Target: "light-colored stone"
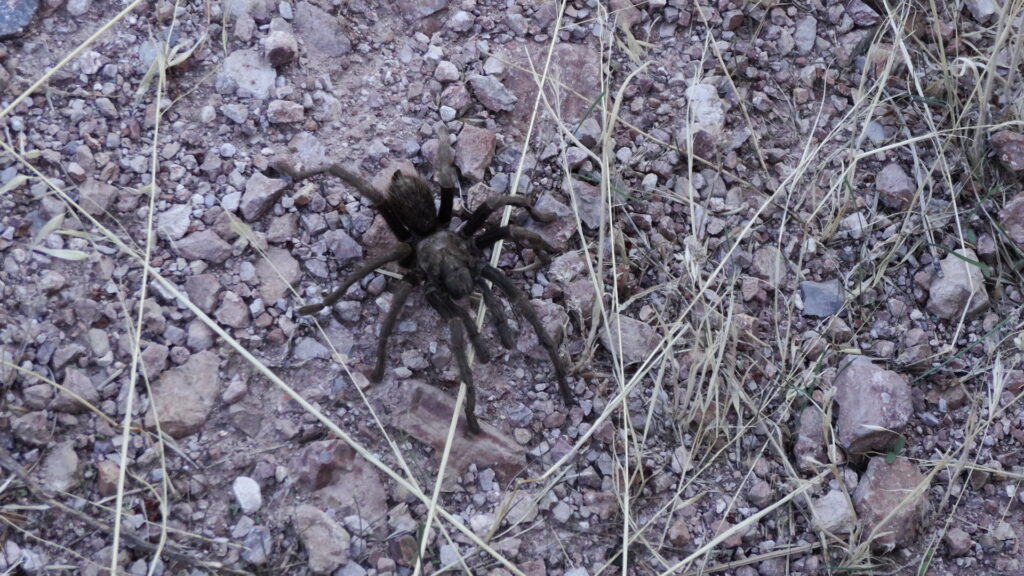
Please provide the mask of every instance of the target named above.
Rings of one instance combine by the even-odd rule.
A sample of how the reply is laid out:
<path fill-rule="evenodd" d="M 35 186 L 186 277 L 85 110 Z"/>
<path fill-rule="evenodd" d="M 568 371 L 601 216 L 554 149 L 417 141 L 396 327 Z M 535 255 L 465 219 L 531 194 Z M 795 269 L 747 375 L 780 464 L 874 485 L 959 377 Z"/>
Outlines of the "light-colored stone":
<path fill-rule="evenodd" d="M 933 279 L 929 292 L 928 311 L 943 319 L 957 321 L 966 309 L 966 317 L 971 318 L 989 307 L 989 299 L 978 257 L 971 248 L 957 249 L 941 260 L 939 276 Z"/>

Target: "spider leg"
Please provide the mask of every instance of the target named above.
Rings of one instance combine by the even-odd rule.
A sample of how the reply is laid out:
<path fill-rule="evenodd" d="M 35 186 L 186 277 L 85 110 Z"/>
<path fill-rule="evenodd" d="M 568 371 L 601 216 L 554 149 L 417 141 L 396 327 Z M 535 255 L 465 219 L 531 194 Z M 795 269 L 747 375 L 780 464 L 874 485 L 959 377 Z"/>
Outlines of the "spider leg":
<path fill-rule="evenodd" d="M 549 253 L 556 251 L 544 238 L 537 233 L 520 226 L 510 225 L 487 229 L 473 240 L 477 248 L 483 249 L 492 245 L 500 240 L 512 240 L 533 249 L 541 265 L 547 265 L 550 261 Z"/>
<path fill-rule="evenodd" d="M 458 180 L 454 165 L 454 153 L 449 141 L 449 134 L 446 128 L 442 126 L 438 133 L 438 143 L 435 177 L 440 187 L 441 193 L 441 200 L 438 212 L 438 223 L 442 226 L 446 226 L 451 222 L 454 201 L 454 197 L 458 189 Z"/>
<path fill-rule="evenodd" d="M 297 312 L 302 315 L 310 315 L 332 305 L 341 299 L 350 286 L 377 268 L 389 262 L 403 259 L 412 253 L 412 247 L 407 244 L 398 244 L 387 252 L 365 262 L 360 265 L 341 282 L 338 288 L 319 303 L 300 307 Z"/>
<path fill-rule="evenodd" d="M 466 346 L 464 328 L 464 321 L 460 318 L 455 305 L 450 300 L 446 302 L 434 293 L 428 293 L 427 297 L 429 301 L 447 321 L 452 343 L 452 352 L 456 359 L 461 380 L 465 383 L 467 392 L 464 409 L 469 431 L 474 434 L 480 434 L 480 426 L 475 414 L 476 393 L 471 370 L 466 352 Z"/>
<path fill-rule="evenodd" d="M 455 302 L 447 296 L 443 296 L 435 292 L 430 292 L 427 296 L 428 301 L 444 318 L 453 317 L 458 318 L 462 323 L 465 329 L 469 334 L 470 340 L 477 355 L 482 364 L 486 364 L 490 362 L 491 356 L 485 345 L 481 336 L 467 310 Z"/>
<path fill-rule="evenodd" d="M 503 306 L 485 281 L 479 280 L 476 283 L 482 295 L 487 309 L 491 311 L 493 323 L 504 348 L 511 349 L 514 344 L 514 338 Z"/>
<path fill-rule="evenodd" d="M 489 265 L 485 265 L 481 273 L 482 277 L 494 283 L 506 296 L 514 308 L 527 319 L 536 332 L 539 341 L 548 353 L 554 367 L 558 379 L 560 392 L 566 405 L 573 404 L 572 393 L 567 380 L 567 369 L 552 338 L 544 329 L 536 312 L 530 303 L 525 293 L 520 289 L 497 269 Z"/>
<path fill-rule="evenodd" d="M 335 163 L 317 168 L 298 170 L 290 164 L 290 158 L 277 158 L 270 162 L 270 167 L 278 172 L 287 176 L 293 181 L 300 181 L 323 173 L 327 173 L 342 180 L 354 188 L 363 196 L 368 199 L 381 214 L 392 231 L 399 240 L 404 241 L 409 239 L 411 234 L 387 203 L 387 197 L 375 188 L 366 180 L 356 172 L 348 169 L 340 163 Z"/>
<path fill-rule="evenodd" d="M 413 284 L 403 281 L 398 284 L 394 293 L 391 305 L 383 321 L 380 331 L 376 353 L 376 363 L 371 379 L 375 382 L 379 382 L 383 376 L 387 344 L 396 323 L 398 315 L 404 307 L 405 303 L 413 288 Z"/>
<path fill-rule="evenodd" d="M 482 204 L 476 208 L 460 231 L 463 237 L 468 238 L 477 232 L 485 223 L 488 217 L 495 211 L 506 206 L 516 206 L 526 209 L 533 219 L 542 222 L 550 222 L 557 218 L 555 214 L 537 211 L 529 199 L 519 196 L 495 196 L 488 199 Z"/>

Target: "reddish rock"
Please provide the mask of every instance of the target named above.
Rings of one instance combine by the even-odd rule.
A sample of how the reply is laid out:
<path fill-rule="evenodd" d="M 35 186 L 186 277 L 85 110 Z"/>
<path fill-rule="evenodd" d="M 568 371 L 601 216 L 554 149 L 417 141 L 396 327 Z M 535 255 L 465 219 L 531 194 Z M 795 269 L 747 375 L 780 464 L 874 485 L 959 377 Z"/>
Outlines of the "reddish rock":
<path fill-rule="evenodd" d="M 913 463 L 904 458 L 898 458 L 891 464 L 887 464 L 884 458 L 873 458 L 853 495 L 853 503 L 858 515 L 863 534 L 870 539 L 874 548 L 889 551 L 898 547 L 906 547 L 913 544 L 917 537 L 917 528 L 927 507 L 927 489 L 926 478 Z"/>
<path fill-rule="evenodd" d="M 1009 168 L 1016 172 L 1024 172 L 1024 135 L 1013 131 L 1005 130 L 993 134 L 990 141 L 994 151 L 999 159 Z"/>
<path fill-rule="evenodd" d="M 905 377 L 876 365 L 863 356 L 842 360 L 834 385 L 836 390 L 835 400 L 839 405 L 838 438 L 850 453 L 860 454 L 870 451 L 885 451 L 890 449 L 899 436 L 898 431 L 908 422 L 913 410 L 910 388 Z"/>

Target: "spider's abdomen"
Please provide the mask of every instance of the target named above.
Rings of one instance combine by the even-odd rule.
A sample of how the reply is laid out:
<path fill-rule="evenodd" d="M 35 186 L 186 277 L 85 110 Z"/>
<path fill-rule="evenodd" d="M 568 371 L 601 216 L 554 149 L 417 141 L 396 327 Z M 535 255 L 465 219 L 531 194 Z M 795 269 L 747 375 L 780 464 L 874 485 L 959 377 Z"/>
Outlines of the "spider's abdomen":
<path fill-rule="evenodd" d="M 460 299 L 470 294 L 473 289 L 473 277 L 472 272 L 474 260 L 460 236 L 449 230 L 440 230 L 419 242 L 416 247 L 416 256 L 417 266 L 431 285 L 445 288 L 454 299 Z"/>
<path fill-rule="evenodd" d="M 437 227 L 437 210 L 434 203 L 434 197 L 428 184 L 421 177 L 404 174 L 400 171 L 395 171 L 388 189 L 388 206 L 395 214 L 400 222 L 417 236 L 426 236 L 435 231 Z"/>

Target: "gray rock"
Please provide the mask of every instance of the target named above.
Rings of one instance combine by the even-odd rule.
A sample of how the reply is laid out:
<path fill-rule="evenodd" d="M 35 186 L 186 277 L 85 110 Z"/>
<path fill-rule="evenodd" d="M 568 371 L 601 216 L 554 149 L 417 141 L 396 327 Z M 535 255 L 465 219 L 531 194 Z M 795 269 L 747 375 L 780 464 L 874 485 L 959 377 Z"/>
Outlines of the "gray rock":
<path fill-rule="evenodd" d="M 267 113 L 268 121 L 272 123 L 288 123 L 301 122 L 304 118 L 304 110 L 302 105 L 298 103 L 285 100 L 273 100 L 269 103 Z"/>
<path fill-rule="evenodd" d="M 330 350 L 314 338 L 303 337 L 297 340 L 293 353 L 293 357 L 297 360 L 302 361 L 306 361 L 314 359 L 326 359 L 330 357 Z"/>
<path fill-rule="evenodd" d="M 198 259 L 217 264 L 222 263 L 232 255 L 232 247 L 212 230 L 207 229 L 193 233 L 173 244 L 178 253 L 185 258 L 192 260 Z"/>
<path fill-rule="evenodd" d="M 927 509 L 927 479 L 910 460 L 898 456 L 892 464 L 887 464 L 884 458 L 875 457 L 871 460 L 853 495 L 853 501 L 865 538 L 870 538 L 872 547 L 885 551 L 890 551 L 897 547 L 908 547 L 915 542 L 922 517 Z"/>
<path fill-rule="evenodd" d="M 1003 130 L 993 134 L 990 140 L 993 150 L 1002 163 L 1014 172 L 1024 172 L 1024 134 L 1008 130 Z"/>
<path fill-rule="evenodd" d="M 850 534 L 856 526 L 856 515 L 850 499 L 844 491 L 837 489 L 832 489 L 824 496 L 812 500 L 811 507 L 815 531 L 836 534 Z"/>
<path fill-rule="evenodd" d="M 913 410 L 910 388 L 905 377 L 874 364 L 867 358 L 858 356 L 842 360 L 834 385 L 836 392 L 835 400 L 839 404 L 838 439 L 850 453 L 861 454 L 871 451 L 888 451 L 899 438 L 899 430 L 908 422 Z"/>
<path fill-rule="evenodd" d="M 57 444 L 49 451 L 43 460 L 40 475 L 40 484 L 47 490 L 54 493 L 60 493 L 67 492 L 79 484 L 79 458 L 75 452 L 73 440 Z"/>
<path fill-rule="evenodd" d="M 209 349 L 213 344 L 213 331 L 201 320 L 197 318 L 190 322 L 187 329 L 186 347 L 194 352 L 198 352 Z"/>
<path fill-rule="evenodd" d="M 220 109 L 221 113 L 227 118 L 238 124 L 242 124 L 248 119 L 248 110 L 245 105 L 239 104 L 224 104 Z"/>
<path fill-rule="evenodd" d="M 260 295 L 267 305 L 272 305 L 289 293 L 289 287 L 299 280 L 301 273 L 298 261 L 294 259 L 289 251 L 281 248 L 271 247 L 264 252 L 264 257 L 259 259 L 255 267 L 260 285 Z"/>
<path fill-rule="evenodd" d="M 376 468 L 357 454 L 352 448 L 340 441 L 327 440 L 312 443 L 303 449 L 293 467 L 301 484 L 314 492 L 310 495 L 315 502 L 336 509 L 338 517 L 357 515 L 364 520 L 375 522 L 386 515 L 388 510 L 387 487 Z"/>
<path fill-rule="evenodd" d="M 185 364 L 163 373 L 155 384 L 151 401 L 151 407 L 146 415 L 146 426 L 152 429 L 156 423 L 156 414 L 153 407 L 158 407 L 161 429 L 174 438 L 181 438 L 198 432 L 203 426 L 220 393 L 221 386 L 218 372 L 219 360 L 215 352 L 205 351 L 194 355 Z"/>
<path fill-rule="evenodd" d="M 79 202 L 84 210 L 88 213 L 94 216 L 99 216 L 104 214 L 107 210 L 117 194 L 117 189 L 109 184 L 90 178 L 79 186 L 80 197 Z"/>
<path fill-rule="evenodd" d="M 478 182 L 483 180 L 487 169 L 493 161 L 496 143 L 496 134 L 491 131 L 468 124 L 466 124 L 460 133 L 455 149 L 455 163 L 463 175 Z"/>
<path fill-rule="evenodd" d="M 993 0 L 965 0 L 965 4 L 972 16 L 978 23 L 985 24 L 995 16 L 999 10 L 998 4 Z"/>
<path fill-rule="evenodd" d="M 265 60 L 256 48 L 238 50 L 229 55 L 225 60 L 221 71 L 218 75 L 216 83 L 217 90 L 222 93 L 230 93 L 237 92 L 240 97 L 250 97 L 258 99 L 266 99 L 274 86 L 276 78 L 276 73 L 269 61 Z"/>
<path fill-rule="evenodd" d="M 51 408 L 56 411 L 70 413 L 81 413 L 89 409 L 82 403 L 85 402 L 95 406 L 99 403 L 100 397 L 98 390 L 89 377 L 84 371 L 72 368 L 67 368 L 62 384 L 66 390 L 60 392 L 54 400 Z"/>
<path fill-rule="evenodd" d="M 185 282 L 185 291 L 189 298 L 199 309 L 208 314 L 212 313 L 217 303 L 217 298 L 221 289 L 221 285 L 216 275 L 212 274 L 202 274 L 188 277 Z"/>
<path fill-rule="evenodd" d="M 262 505 L 262 497 L 260 485 L 252 478 L 245 476 L 237 476 L 232 485 L 232 489 L 236 499 L 243 512 L 247 514 L 252 514 L 258 511 Z"/>
<path fill-rule="evenodd" d="M 813 50 L 816 39 L 817 25 L 817 21 L 812 15 L 807 15 L 797 21 L 794 37 L 797 52 L 802 55 L 807 55 Z"/>
<path fill-rule="evenodd" d="M 251 318 L 250 311 L 248 307 L 239 295 L 232 291 L 228 291 L 224 293 L 220 306 L 216 309 L 215 317 L 217 321 L 230 327 L 238 329 L 244 328 L 249 326 L 251 322 Z"/>
<path fill-rule="evenodd" d="M 628 365 L 642 363 L 655 348 L 660 340 L 656 331 L 648 324 L 621 314 L 613 317 L 611 326 L 601 332 L 601 341 L 605 348 L 617 355 L 621 353 L 623 362 Z"/>
<path fill-rule="evenodd" d="M 556 46 L 553 61 L 554 74 L 565 87 L 562 96 L 562 101 L 558 104 L 562 120 L 574 124 L 579 122 L 589 110 L 591 105 L 602 91 L 601 78 L 602 57 L 594 41 L 584 43 L 560 43 Z M 532 103 L 537 87 L 534 80 L 528 73 L 509 74 L 509 84 L 515 94 Z M 546 8 L 541 6 L 538 12 Z"/>
<path fill-rule="evenodd" d="M 179 240 L 186 234 L 191 223 L 191 206 L 184 204 L 179 204 L 171 207 L 159 215 L 157 219 L 157 232 L 160 237 L 173 241 Z"/>
<path fill-rule="evenodd" d="M 434 72 L 434 78 L 442 83 L 446 83 L 458 81 L 460 78 L 460 74 L 458 69 L 454 63 L 446 60 L 441 60 L 437 65 Z"/>
<path fill-rule="evenodd" d="M 266 526 L 259 525 L 253 527 L 245 537 L 243 542 L 244 548 L 241 554 L 242 559 L 251 564 L 259 566 L 267 563 L 273 550 L 273 539 L 270 531 Z"/>
<path fill-rule="evenodd" d="M 69 14 L 76 17 L 84 16 L 89 10 L 92 4 L 92 0 L 68 0 L 66 7 Z"/>
<path fill-rule="evenodd" d="M 882 203 L 891 208 L 899 210 L 903 210 L 909 207 L 916 191 L 916 184 L 905 172 L 899 164 L 891 163 L 881 170 L 876 177 L 875 186 Z"/>
<path fill-rule="evenodd" d="M 295 530 L 307 552 L 309 569 L 316 574 L 327 574 L 336 570 L 348 561 L 349 554 L 350 536 L 346 530 L 329 516 L 314 506 L 307 504 L 303 504 L 296 507 L 293 516 Z"/>
<path fill-rule="evenodd" d="M 0 39 L 3 39 L 20 34 L 27 25 L 31 23 L 39 7 L 39 0 L 11 0 L 0 5 Z"/>
<path fill-rule="evenodd" d="M 168 367 L 169 348 L 165 345 L 159 343 L 151 342 L 143 348 L 140 357 L 145 375 L 151 381 L 155 381 L 158 376 Z"/>
<path fill-rule="evenodd" d="M 959 528 L 954 527 L 947 531 L 942 540 L 947 546 L 950 555 L 954 557 L 966 556 L 973 548 L 973 543 L 969 534 L 965 531 Z"/>
<path fill-rule="evenodd" d="M 544 223 L 531 221 L 528 227 L 539 234 L 559 252 L 565 249 L 569 241 L 576 233 L 575 215 L 572 209 L 556 199 L 549 193 L 544 193 L 539 199 L 535 207 L 539 211 L 549 213 L 556 217 L 550 222 Z"/>
<path fill-rule="evenodd" d="M 288 185 L 288 181 L 281 179 L 271 179 L 256 171 L 246 183 L 245 191 L 241 199 L 240 208 L 244 218 L 251 221 L 257 219 L 273 206 Z"/>
<path fill-rule="evenodd" d="M 600 224 L 602 216 L 602 212 L 604 204 L 601 200 L 601 192 L 598 187 L 584 181 L 575 179 L 570 179 L 569 185 L 579 217 L 587 227 L 594 229 L 598 228 Z"/>
<path fill-rule="evenodd" d="M 717 138 L 722 132 L 725 122 L 723 101 L 719 96 L 717 88 L 713 84 L 700 83 L 689 87 L 686 91 L 689 107 L 689 114 L 694 119 L 690 129 L 694 131 L 702 130 Z"/>
<path fill-rule="evenodd" d="M 789 272 L 791 265 L 782 252 L 775 245 L 764 245 L 757 249 L 753 255 L 752 268 L 753 273 L 760 278 L 764 279 L 769 288 L 777 290 L 785 280 Z"/>
<path fill-rule="evenodd" d="M 829 317 L 839 312 L 845 303 L 845 296 L 841 282 L 837 279 L 823 282 L 804 281 L 799 284 L 800 293 L 803 304 L 803 315 L 822 318 Z"/>
<path fill-rule="evenodd" d="M 980 267 L 977 255 L 971 248 L 965 248 L 948 255 L 940 261 L 941 274 L 932 281 L 929 291 L 928 311 L 943 319 L 950 320 L 958 320 L 965 310 L 968 319 L 989 308 L 989 298 L 985 286 L 984 275 Z"/>
<path fill-rule="evenodd" d="M 273 218 L 271 221 L 266 236 L 269 243 L 282 243 L 295 239 L 298 232 L 298 214 L 294 212 L 290 212 L 281 216 Z"/>
<path fill-rule="evenodd" d="M 417 21 L 443 10 L 448 7 L 448 0 L 399 0 L 398 5 L 399 12 L 409 21 Z"/>
<path fill-rule="evenodd" d="M 296 4 L 294 24 L 298 35 L 305 43 L 307 50 L 310 54 L 324 58 L 336 58 L 348 54 L 351 50 L 351 42 L 341 25 L 336 17 L 305 1 Z"/>
<path fill-rule="evenodd" d="M 50 436 L 49 432 L 50 426 L 45 412 L 41 411 L 28 412 L 14 419 L 11 425 L 11 429 L 15 438 L 30 446 L 45 446 L 48 442 Z"/>
<path fill-rule="evenodd" d="M 342 230 L 338 229 L 324 233 L 323 238 L 328 248 L 338 261 L 339 265 L 343 266 L 355 260 L 362 258 L 363 253 L 362 248 L 358 243 Z"/>
<path fill-rule="evenodd" d="M 826 438 L 821 410 L 814 405 L 809 405 L 801 411 L 797 428 L 796 440 L 793 450 L 796 461 L 797 467 L 801 472 L 813 472 L 823 467 L 828 461 L 826 455 Z"/>
<path fill-rule="evenodd" d="M 474 94 L 484 107 L 495 112 L 508 111 L 513 110 L 518 99 L 504 86 L 500 80 L 492 76 L 486 76 L 474 74 L 467 77 Z"/>
<path fill-rule="evenodd" d="M 843 230 L 847 232 L 852 239 L 859 239 L 863 238 L 866 232 L 870 231 L 869 224 L 861 212 L 858 211 L 849 215 L 842 219 L 840 223 Z"/>
<path fill-rule="evenodd" d="M 1013 197 L 1004 207 L 1000 212 L 1000 223 L 1007 236 L 1021 248 L 1024 248 L 1024 191 Z"/>

